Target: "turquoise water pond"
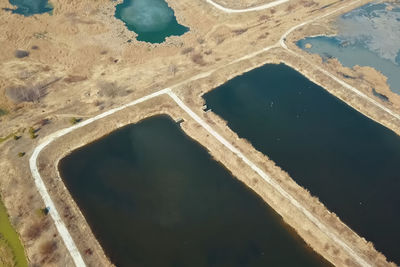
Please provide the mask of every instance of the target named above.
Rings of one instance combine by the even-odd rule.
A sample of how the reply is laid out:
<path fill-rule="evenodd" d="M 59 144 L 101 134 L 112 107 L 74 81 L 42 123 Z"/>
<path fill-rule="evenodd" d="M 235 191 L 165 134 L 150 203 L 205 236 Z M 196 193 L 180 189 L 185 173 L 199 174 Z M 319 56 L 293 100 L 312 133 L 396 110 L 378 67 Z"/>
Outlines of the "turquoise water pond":
<path fill-rule="evenodd" d="M 179 36 L 190 30 L 189 28 L 179 24 L 176 19 L 173 9 L 169 7 L 165 0 L 125 0 L 116 6 L 116 10 L 115 17 L 123 21 L 126 25 L 128 29 L 138 34 L 137 40 L 153 43 L 161 43 L 165 41 L 166 37 L 173 36 Z"/>
<path fill-rule="evenodd" d="M 41 14 L 49 12 L 50 13 L 53 9 L 52 5 L 47 1 L 49 0 L 9 0 L 9 3 L 17 7 L 14 9 L 5 9 L 7 10 L 13 12 L 11 13 L 20 14 L 26 16 L 31 16 L 37 14 Z"/>
<path fill-rule="evenodd" d="M 345 67 L 352 67 L 356 65 L 373 67 L 387 77 L 390 88 L 395 93 L 400 94 L 400 4 L 376 3 L 370 3 L 343 15 L 337 19 L 335 23 L 338 29 L 338 34 L 335 36 L 324 36 L 308 37 L 298 41 L 297 45 L 301 48 L 311 53 L 316 53 L 320 55 L 325 59 L 332 57 L 337 58 Z M 312 44 L 311 48 L 304 47 L 307 43 Z M 395 7 L 392 10 L 388 10 L 389 6 Z"/>

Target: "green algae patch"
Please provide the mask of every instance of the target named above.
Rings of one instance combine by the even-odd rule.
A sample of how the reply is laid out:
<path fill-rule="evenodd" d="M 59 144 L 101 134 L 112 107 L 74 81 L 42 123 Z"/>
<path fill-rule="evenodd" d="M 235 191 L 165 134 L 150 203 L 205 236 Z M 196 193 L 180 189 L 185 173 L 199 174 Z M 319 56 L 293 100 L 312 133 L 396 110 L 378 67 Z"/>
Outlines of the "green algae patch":
<path fill-rule="evenodd" d="M 0 200 L 0 266 L 6 266 L 27 267 L 28 264 L 24 249 L 17 233 L 10 223 L 8 215 L 4 205 Z"/>

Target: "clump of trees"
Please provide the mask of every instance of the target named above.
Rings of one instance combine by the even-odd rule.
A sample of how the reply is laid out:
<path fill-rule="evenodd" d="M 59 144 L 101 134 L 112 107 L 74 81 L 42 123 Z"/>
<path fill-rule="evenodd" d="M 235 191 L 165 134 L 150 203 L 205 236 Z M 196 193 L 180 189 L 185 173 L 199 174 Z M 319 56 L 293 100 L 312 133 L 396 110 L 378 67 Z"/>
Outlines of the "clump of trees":
<path fill-rule="evenodd" d="M 25 102 L 35 102 L 39 101 L 40 98 L 47 94 L 46 85 L 40 83 L 35 85 L 29 86 L 25 86 L 11 87 L 7 88 L 5 92 L 7 97 L 12 101 L 16 103 Z"/>
<path fill-rule="evenodd" d="M 60 80 L 59 78 L 55 78 L 48 82 L 41 82 L 34 84 L 30 84 L 23 86 L 18 86 L 10 87 L 6 88 L 5 93 L 8 99 L 9 99 L 15 103 L 28 102 L 37 102 L 43 97 L 47 94 L 47 88 L 52 84 Z"/>

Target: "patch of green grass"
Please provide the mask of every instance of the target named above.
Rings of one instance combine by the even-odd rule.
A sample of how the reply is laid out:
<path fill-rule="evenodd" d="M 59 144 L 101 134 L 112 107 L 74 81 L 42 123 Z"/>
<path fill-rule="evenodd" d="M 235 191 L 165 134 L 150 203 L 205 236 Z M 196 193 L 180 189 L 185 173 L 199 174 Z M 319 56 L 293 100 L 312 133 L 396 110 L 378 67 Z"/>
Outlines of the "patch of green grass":
<path fill-rule="evenodd" d="M 8 215 L 5 207 L 0 200 L 0 265 L 3 263 L 7 263 L 11 262 L 14 264 L 6 265 L 2 265 L 4 266 L 28 267 L 28 262 L 25 253 L 24 249 L 17 233 L 10 223 Z"/>

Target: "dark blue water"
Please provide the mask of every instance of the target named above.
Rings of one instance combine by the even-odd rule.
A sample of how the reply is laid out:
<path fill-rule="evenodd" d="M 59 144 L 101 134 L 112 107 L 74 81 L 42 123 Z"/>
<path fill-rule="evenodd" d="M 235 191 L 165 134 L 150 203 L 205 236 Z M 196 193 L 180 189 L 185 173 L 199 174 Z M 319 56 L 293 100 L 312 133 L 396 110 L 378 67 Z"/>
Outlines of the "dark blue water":
<path fill-rule="evenodd" d="M 61 161 L 59 166 L 64 181 L 104 249 L 106 253 L 117 266 L 279 266 L 325 266 L 330 265 L 309 248 L 281 219 L 265 202 L 235 178 L 222 166 L 212 159 L 204 148 L 186 136 L 177 124 L 167 117 L 158 116 L 121 129 L 104 138 L 75 151 Z"/>
<path fill-rule="evenodd" d="M 179 36 L 190 30 L 189 28 L 179 24 L 176 19 L 174 12 L 168 5 L 165 0 L 125 0 L 116 6 L 116 10 L 115 17 L 123 21 L 130 30 L 138 34 L 137 40 L 153 43 L 161 43 L 165 41 L 166 37 L 173 36 Z"/>
<path fill-rule="evenodd" d="M 369 119 L 326 92 L 323 88 L 311 82 L 299 73 L 285 65 L 266 65 L 231 80 L 205 95 L 206 105 L 228 122 L 229 127 L 241 137 L 248 139 L 256 149 L 267 155 L 288 173 L 299 184 L 308 189 L 341 218 L 346 223 L 358 233 L 374 243 L 376 247 L 392 260 L 400 264 L 400 137 L 391 131 Z"/>
<path fill-rule="evenodd" d="M 48 3 L 48 0 L 9 0 L 10 4 L 11 4 L 17 7 L 14 9 L 5 9 L 7 10 L 13 12 L 11 13 L 20 14 L 26 16 L 31 16 L 37 14 L 41 14 L 49 12 L 53 10 L 52 4 Z"/>

